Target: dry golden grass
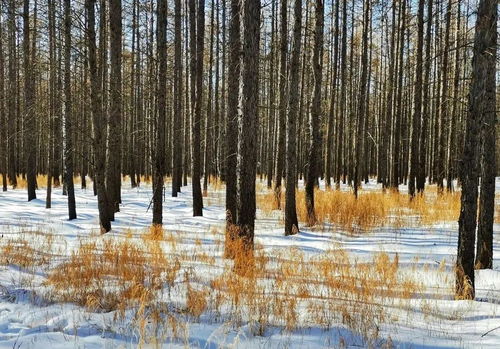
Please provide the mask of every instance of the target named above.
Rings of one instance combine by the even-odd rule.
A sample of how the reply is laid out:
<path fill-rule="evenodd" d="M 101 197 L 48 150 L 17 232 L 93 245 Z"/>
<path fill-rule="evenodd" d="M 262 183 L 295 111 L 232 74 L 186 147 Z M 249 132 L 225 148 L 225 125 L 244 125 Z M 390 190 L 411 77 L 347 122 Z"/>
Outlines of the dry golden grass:
<path fill-rule="evenodd" d="M 361 191 L 357 200 L 351 192 L 327 189 L 327 190 L 315 190 L 315 211 L 318 225 L 325 227 L 329 223 L 329 228 L 345 230 L 353 232 L 367 231 L 378 227 L 389 226 L 393 227 L 425 225 L 441 222 L 457 221 L 460 209 L 460 192 L 445 193 L 438 195 L 432 191 L 418 196 L 411 200 L 408 194 L 391 191 L 384 192 L 378 191 Z M 265 191 L 257 196 L 257 206 L 265 215 L 269 215 L 278 208 L 273 191 Z M 300 222 L 307 222 L 307 214 L 305 198 L 305 192 L 297 189 L 296 195 L 297 213 Z M 284 195 L 282 195 L 282 207 L 284 207 Z"/>
<path fill-rule="evenodd" d="M 44 233 L 36 231 L 31 231 L 27 232 L 24 232 L 12 238 L 2 238 L 0 248 L 0 263 L 4 265 L 13 265 L 27 269 L 32 269 L 35 267 L 48 264 L 52 258 L 53 247 L 55 236 L 50 233 Z"/>
<path fill-rule="evenodd" d="M 173 259 L 167 259 L 163 251 L 158 244 L 151 243 L 144 246 L 129 239 L 120 242 L 105 240 L 100 246 L 95 242 L 82 242 L 80 246 L 71 256 L 68 261 L 59 265 L 49 273 L 46 284 L 54 288 L 53 296 L 55 300 L 64 301 L 69 301 L 95 309 L 123 309 L 132 305 L 147 302 L 152 299 L 154 290 L 162 289 L 166 285 L 172 285 L 180 268 L 179 260 Z"/>
<path fill-rule="evenodd" d="M 231 248 L 233 259 L 224 259 L 224 245 L 217 243 L 207 246 L 200 238 L 188 243 L 177 236 L 154 225 L 137 238 L 130 232 L 123 237 L 82 240 L 70 256 L 61 261 L 60 255 L 40 252 L 52 250 L 53 237 L 32 234 L 3 242 L 1 264 L 42 270 L 48 275 L 43 285 L 47 291 L 44 296 L 54 302 L 73 302 L 93 311 L 116 311 L 116 319 L 123 319 L 125 313 L 133 308 L 135 322 L 143 344 L 157 342 L 167 337 L 178 338 L 185 334 L 184 313 L 195 321 L 204 315 L 204 321 L 228 322 L 237 325 L 247 322 L 255 335 L 264 335 L 270 326 L 278 326 L 287 331 L 313 326 L 327 328 L 342 323 L 361 335 L 369 342 L 377 339 L 379 323 L 386 321 L 390 307 L 400 306 L 423 287 L 410 276 L 400 272 L 398 255 L 390 256 L 384 253 L 375 254 L 371 260 L 359 261 L 337 246 L 321 254 L 308 255 L 296 248 L 268 250 L 257 244 L 252 252 L 236 240 Z M 223 239 L 225 235 L 213 229 L 210 233 L 214 239 Z M 164 301 L 172 296 L 176 299 L 174 309 Z"/>
<path fill-rule="evenodd" d="M 48 179 L 47 175 L 37 175 L 36 178 L 37 187 L 40 189 L 43 188 L 47 188 L 47 185 Z M 16 177 L 17 181 L 17 189 L 27 189 L 27 179 L 22 177 L 23 176 L 18 176 Z M 75 185 L 81 184 L 81 178 L 79 175 L 75 176 L 74 176 L 73 180 Z M 1 175 L 0 177 L 0 186 L 4 185 L 3 184 L 3 179 Z M 8 185 L 11 186 L 10 182 Z"/>

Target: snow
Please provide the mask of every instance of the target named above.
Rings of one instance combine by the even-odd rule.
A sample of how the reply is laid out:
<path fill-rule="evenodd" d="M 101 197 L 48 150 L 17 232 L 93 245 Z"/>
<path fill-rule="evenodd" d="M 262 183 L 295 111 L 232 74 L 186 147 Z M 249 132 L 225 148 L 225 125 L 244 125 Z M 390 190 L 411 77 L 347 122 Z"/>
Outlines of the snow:
<path fill-rule="evenodd" d="M 500 312 L 500 249 L 496 235 L 494 243 L 494 269 L 476 272 L 477 301 L 454 301 L 449 289 L 453 282 L 458 227 L 456 221 L 422 228 L 382 228 L 360 235 L 302 228 L 300 234 L 285 238 L 279 212 L 270 216 L 258 212 L 257 217 L 255 242 L 269 251 L 290 249 L 293 245 L 307 256 L 314 256 L 338 245 L 360 260 L 370 260 L 374 253 L 382 250 L 393 257 L 397 252 L 401 270 L 425 282 L 425 291 L 409 301 L 408 309 L 392 308 L 390 314 L 395 319 L 383 323 L 375 346 L 392 343 L 395 348 L 500 348 Z M 49 302 L 43 296 L 43 281 L 48 277 L 42 269 L 32 273 L 11 265 L 0 267 L 0 348 L 136 348 L 140 341 L 137 329 L 132 326 L 133 310 L 128 310 L 124 319 L 116 320 L 113 313 L 93 312 L 74 304 Z M 113 230 L 104 237 L 99 234 L 97 203 L 90 186 L 87 190 L 76 188 L 77 220 L 67 221 L 66 198 L 57 187 L 53 192 L 51 209 L 45 209 L 45 189 L 37 190 L 38 199 L 28 203 L 25 190 L 11 190 L 0 193 L 0 231 L 3 240 L 22 235 L 32 231 L 49 232 L 55 235 L 54 248 L 60 256 L 60 262 L 66 259 L 82 240 L 120 239 L 131 232 L 138 235 L 142 234 L 152 221 L 152 209 L 148 209 L 152 196 L 150 186 L 146 184 L 134 189 L 124 182 L 122 192 L 122 204 L 113 224 Z M 255 335 L 251 323 L 235 324 L 213 321 L 203 316 L 198 320 L 188 319 L 185 340 L 165 340 L 158 346 L 168 348 L 198 347 L 203 348 L 294 348 L 363 347 L 368 344 L 359 336 L 340 323 L 327 329 L 306 326 L 290 332 L 271 325 L 262 336 Z M 165 230 L 182 237 L 182 249 L 194 248 L 197 240 L 208 250 L 216 245 L 215 235 L 209 233 L 214 227 L 222 231 L 225 219 L 223 192 L 212 192 L 204 201 L 204 217 L 192 217 L 192 203 L 190 187 L 183 187 L 180 196 L 174 199 L 168 195 L 170 189 L 167 184 L 163 217 Z M 378 186 L 371 182 L 364 190 L 375 190 Z M 500 226 L 495 224 L 495 234 L 500 231 Z M 156 347 L 145 343 L 144 348 Z M 496 187 L 500 189 L 500 178 Z"/>

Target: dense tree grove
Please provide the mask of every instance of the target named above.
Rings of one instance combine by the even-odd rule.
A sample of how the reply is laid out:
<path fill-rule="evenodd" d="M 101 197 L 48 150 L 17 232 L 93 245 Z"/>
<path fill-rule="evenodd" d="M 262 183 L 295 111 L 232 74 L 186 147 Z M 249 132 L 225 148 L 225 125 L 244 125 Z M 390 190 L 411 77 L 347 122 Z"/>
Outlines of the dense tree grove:
<path fill-rule="evenodd" d="M 495 179 L 497 87 L 497 37 L 498 5 L 496 0 L 305 0 L 262 2 L 258 0 L 83 0 L 5 0 L 0 3 L 0 167 L 4 191 L 17 186 L 18 175 L 27 179 L 28 201 L 36 198 L 37 174 L 48 175 L 46 206 L 51 208 L 51 192 L 62 184 L 68 196 L 69 219 L 77 218 L 73 178 L 79 175 L 84 189 L 90 176 L 98 202 L 101 230 L 107 233 L 120 209 L 122 180 L 126 175 L 132 188 L 153 177 L 153 224 L 163 224 L 162 201 L 167 191 L 164 178 L 172 176 L 171 196 L 177 196 L 188 183 L 192 184 L 193 216 L 203 216 L 203 197 L 211 180 L 225 181 L 228 237 L 232 239 L 242 238 L 246 246 L 252 249 L 256 206 L 255 179 L 261 177 L 275 193 L 277 205 L 281 209 L 282 181 L 286 182 L 285 234 L 298 232 L 295 191 L 298 181 L 304 181 L 309 225 L 315 225 L 315 191 L 321 180 L 328 187 L 350 184 L 356 197 L 360 186 L 374 176 L 384 189 L 398 190 L 400 184 L 407 184 L 412 197 L 424 191 L 427 184 L 437 184 L 439 193 L 463 188 L 457 268 L 457 296 L 473 298 L 473 268 L 491 268 Z M 475 247 L 476 225 L 478 229 L 477 252 Z"/>

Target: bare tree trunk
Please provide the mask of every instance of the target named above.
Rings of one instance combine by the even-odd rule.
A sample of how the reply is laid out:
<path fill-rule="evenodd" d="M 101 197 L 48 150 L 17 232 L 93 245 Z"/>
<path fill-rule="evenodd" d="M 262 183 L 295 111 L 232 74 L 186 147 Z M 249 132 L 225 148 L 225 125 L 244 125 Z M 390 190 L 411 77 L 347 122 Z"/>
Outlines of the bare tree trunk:
<path fill-rule="evenodd" d="M 477 212 L 478 182 L 478 150 L 481 124 L 495 119 L 495 75 L 497 31 L 497 0 L 480 0 L 477 13 L 476 28 L 473 51 L 471 84 L 469 94 L 469 106 L 465 138 L 465 145 L 462 157 L 460 179 L 462 183 L 461 206 L 459 221 L 459 230 L 456 272 L 456 297 L 462 299 L 474 299 L 475 294 L 474 263 L 474 253 Z M 486 231 L 482 230 L 482 241 L 486 241 Z M 489 255 L 485 254 L 488 260 Z M 482 263 L 482 259 L 477 261 Z"/>
<path fill-rule="evenodd" d="M 30 31 L 29 0 L 24 0 L 23 12 L 24 36 L 23 43 L 24 65 L 24 71 L 25 77 L 24 81 L 25 109 L 24 115 L 25 133 L 25 146 L 24 144 L 28 186 L 28 201 L 36 199 L 36 133 L 36 120 L 34 111 L 35 107 L 35 103 L 34 84 L 32 76 L 32 65 L 30 51 Z"/>
<path fill-rule="evenodd" d="M 394 118 L 394 135 L 392 157 L 392 166 L 391 187 L 397 190 L 400 183 L 400 171 L 401 165 L 400 161 L 401 137 L 401 123 L 403 116 L 403 107 L 402 100 L 403 80 L 404 72 L 403 68 L 404 58 L 404 41 L 405 35 L 404 35 L 406 24 L 405 25 L 406 7 L 406 0 L 401 1 L 401 10 L 399 16 L 399 42 L 398 65 L 398 76 L 396 104 L 396 112 Z"/>
<path fill-rule="evenodd" d="M 15 20 L 16 8 L 16 4 L 15 0 L 10 0 L 8 8 L 8 24 L 9 52 L 8 75 L 8 81 L 9 87 L 7 93 L 8 125 L 8 174 L 10 183 L 14 189 L 17 187 L 17 176 L 16 141 L 16 126 L 17 112 L 16 114 L 17 102 L 16 94 L 17 86 L 17 77 L 15 61 L 16 61 L 16 24 Z"/>
<path fill-rule="evenodd" d="M 203 88 L 203 70 L 204 36 L 204 15 L 205 0 L 199 0 L 198 7 L 198 11 L 196 27 L 196 48 L 195 65 L 190 74 L 195 74 L 196 80 L 193 86 L 195 90 L 194 105 L 194 116 L 192 122 L 192 180 L 193 202 L 193 216 L 203 216 L 203 202 L 200 179 L 201 169 L 201 163 L 200 130 L 202 118 Z M 194 27 L 193 22 L 191 25 Z M 194 21 L 194 17 L 191 19 Z"/>
<path fill-rule="evenodd" d="M 158 3 L 157 18 L 157 31 L 158 65 L 157 69 L 158 73 L 158 81 L 156 125 L 155 152 L 154 182 L 153 191 L 153 225 L 161 225 L 163 216 L 162 197 L 164 185 L 164 178 L 166 170 L 165 139 L 166 140 L 165 130 L 166 122 L 166 69 L 167 63 L 166 50 L 167 0 L 160 0 Z"/>
<path fill-rule="evenodd" d="M 108 197 L 110 206 L 109 211 L 110 219 L 114 221 L 114 213 L 119 211 L 119 205 L 121 201 L 120 193 L 121 189 L 121 171 L 122 143 L 121 139 L 122 129 L 122 75 L 121 71 L 122 65 L 122 7 L 121 0 L 109 0 L 110 50 L 110 63 L 111 67 L 109 84 L 110 98 L 108 125 L 108 132 L 109 136 L 108 143 L 108 165 L 106 173 L 106 185 L 108 192 Z"/>
<path fill-rule="evenodd" d="M 358 105 L 358 115 L 355 150 L 356 154 L 354 176 L 354 195 L 358 198 L 358 189 L 361 179 L 361 159 L 364 154 L 365 122 L 365 118 L 367 118 L 366 111 L 366 103 L 364 102 L 367 98 L 367 88 L 368 66 L 368 48 L 369 44 L 368 39 L 368 34 L 370 26 L 370 4 L 369 0 L 364 0 L 364 7 L 363 32 L 363 50 L 361 58 L 361 75 Z"/>
<path fill-rule="evenodd" d="M 422 194 L 425 188 L 426 170 L 426 159 L 428 144 L 427 140 L 428 134 L 428 128 L 430 116 L 430 108 L 429 95 L 430 89 L 429 82 L 431 70 L 431 52 L 432 20 L 432 16 L 433 0 L 428 0 L 427 7 L 427 16 L 426 39 L 425 68 L 423 86 L 423 108 L 422 125 L 420 134 L 419 155 L 419 165 L 416 182 L 417 191 Z"/>
<path fill-rule="evenodd" d="M 239 237 L 247 250 L 253 250 L 255 217 L 256 209 L 256 195 L 255 188 L 256 172 L 257 134 L 258 129 L 259 63 L 260 25 L 260 0 L 244 0 L 243 19 L 243 50 L 241 88 L 241 112 L 238 125 L 238 152 L 237 175 L 238 180 L 237 211 L 237 224 L 239 228 Z"/>
<path fill-rule="evenodd" d="M 182 41 L 181 37 L 182 35 L 181 0 L 175 0 L 174 19 L 174 37 L 175 35 L 174 59 L 174 122 L 173 120 L 175 135 L 180 134 L 180 132 L 183 128 L 183 109 L 182 98 L 183 94 L 182 75 Z M 182 142 L 178 141 L 174 141 L 174 160 L 172 184 L 172 197 L 177 197 L 177 194 L 181 191 L 182 179 Z"/>
<path fill-rule="evenodd" d="M 286 143 L 286 190 L 285 213 L 285 235 L 297 234 L 298 230 L 298 222 L 296 210 L 296 198 L 295 198 L 297 178 L 297 154 L 296 150 L 297 124 L 297 120 L 299 104 L 299 73 L 301 49 L 302 11 L 302 0 L 296 0 L 294 6 L 293 45 L 290 66 L 290 88 L 289 111 L 287 114 L 286 127 L 287 136 Z"/>
<path fill-rule="evenodd" d="M 334 39 L 333 49 L 334 51 L 332 65 L 333 63 L 332 71 L 333 69 L 331 85 L 330 102 L 330 107 L 327 124 L 324 167 L 325 173 L 325 182 L 327 187 L 330 188 L 331 186 L 333 151 L 333 141 L 334 125 L 338 136 L 339 132 L 339 124 L 340 116 L 334 111 L 339 110 L 336 97 L 337 95 L 337 80 L 339 45 L 338 46 L 339 38 L 339 8 L 340 1 L 337 1 L 335 5 L 335 20 L 335 27 L 333 35 Z M 332 10 L 333 12 L 333 5 Z"/>
<path fill-rule="evenodd" d="M 337 189 L 340 189 L 341 174 L 344 174 L 345 179 L 345 161 L 343 149 L 344 149 L 344 139 L 345 121 L 347 113 L 346 101 L 347 95 L 347 76 L 346 72 L 347 64 L 347 0 L 343 0 L 342 16 L 343 20 L 342 29 L 341 55 L 340 80 L 340 96 L 339 109 L 337 133 L 337 146 L 336 155 L 337 159 L 336 176 L 335 180 Z"/>
<path fill-rule="evenodd" d="M 215 5 L 215 1 L 213 0 L 211 2 L 210 38 L 209 58 L 208 79 L 208 85 L 207 106 L 205 122 L 204 160 L 203 192 L 203 196 L 208 196 L 208 188 L 209 178 L 212 169 L 211 167 L 212 157 L 211 155 L 213 151 L 211 148 L 212 138 L 212 129 L 215 123 L 212 120 L 214 116 L 213 111 L 213 93 L 214 95 L 213 86 L 213 68 L 214 46 L 214 33 Z"/>
<path fill-rule="evenodd" d="M 71 55 L 71 7 L 70 0 L 64 0 L 64 34 L 65 38 L 64 47 L 64 92 L 65 96 L 64 111 L 65 139 L 64 137 L 64 160 L 65 168 L 64 179 L 67 190 L 68 202 L 68 210 L 69 220 L 76 219 L 77 217 L 73 177 L 73 154 L 74 150 L 73 145 L 73 137 L 74 133 L 73 126 L 72 102 L 71 85 L 71 63 L 70 59 Z"/>
<path fill-rule="evenodd" d="M 396 1 L 392 1 L 392 26 L 390 44 L 390 54 L 388 74 L 388 83 L 387 81 L 388 88 L 386 105 L 385 106 L 386 110 L 383 121 L 381 123 L 381 140 L 382 144 L 378 159 L 379 163 L 379 176 L 384 189 L 388 184 L 388 180 L 390 172 L 388 166 L 388 154 L 391 147 L 390 134 L 392 129 L 394 94 L 395 89 L 394 86 L 395 78 L 394 74 L 396 62 Z"/>
<path fill-rule="evenodd" d="M 306 195 L 307 219 L 308 225 L 312 226 L 316 223 L 316 219 L 314 205 L 314 191 L 319 174 L 318 167 L 319 154 L 321 142 L 320 128 L 321 108 L 321 93 L 323 66 L 322 60 L 323 46 L 324 7 L 323 0 L 317 0 L 315 4 L 315 18 L 314 41 L 314 45 L 312 61 L 314 80 L 314 88 L 309 117 L 309 137 L 308 160 L 305 191 Z"/>
<path fill-rule="evenodd" d="M 415 95 L 413 115 L 412 120 L 411 151 L 410 171 L 408 189 L 409 187 L 409 193 L 411 197 L 415 197 L 416 181 L 418 169 L 419 146 L 420 142 L 419 140 L 421 124 L 422 96 L 422 75 L 423 53 L 424 18 L 424 14 L 425 0 L 419 0 L 417 19 L 418 32 L 416 65 L 415 78 L 416 76 L 414 96 Z"/>
<path fill-rule="evenodd" d="M 231 10 L 229 28 L 229 46 L 228 69 L 228 91 L 226 123 L 226 139 L 225 143 L 226 163 L 225 167 L 226 191 L 226 234 L 225 255 L 230 258 L 235 257 L 231 248 L 233 242 L 236 238 L 233 226 L 237 221 L 237 176 L 236 169 L 237 165 L 238 127 L 238 109 L 240 74 L 240 54 L 241 48 L 240 19 L 241 15 L 240 0 L 231 0 Z"/>
<path fill-rule="evenodd" d="M 2 176 L 2 191 L 7 191 L 8 183 L 7 184 L 8 162 L 8 116 L 5 109 L 5 64 L 3 40 L 0 40 L 0 120 L 3 126 L 0 131 L 0 160 Z M 3 23 L 0 23 L 0 38 L 3 38 L 4 33 L 3 28 Z M 3 2 L 0 5 L 0 11 L 3 11 Z"/>
<path fill-rule="evenodd" d="M 275 175 L 276 179 L 275 184 L 275 199 L 279 209 L 281 205 L 281 186 L 283 175 L 285 147 L 286 121 L 286 114 L 288 102 L 287 83 L 287 63 L 288 41 L 287 14 L 287 0 L 281 0 L 281 6 L 280 53 L 280 76 L 279 89 L 280 93 L 279 106 L 279 117 L 278 138 L 276 164 L 276 168 Z"/>
<path fill-rule="evenodd" d="M 95 0 L 86 0 L 85 3 L 87 14 L 87 35 L 88 55 L 91 85 L 91 96 L 92 114 L 94 129 L 94 178 L 98 199 L 99 218 L 102 234 L 111 230 L 111 224 L 109 214 L 109 204 L 105 181 L 106 141 L 106 137 L 105 116 L 103 112 L 102 95 L 102 75 L 98 72 L 96 52 L 95 15 Z"/>
<path fill-rule="evenodd" d="M 479 12 L 478 15 L 483 14 L 481 24 L 485 25 L 485 30 L 482 45 L 480 49 L 481 58 L 479 59 L 484 66 L 484 71 L 485 75 L 476 75 L 484 80 L 484 87 L 482 107 L 482 111 L 481 134 L 480 138 L 482 142 L 481 149 L 481 184 L 479 204 L 479 219 L 477 237 L 477 252 L 475 265 L 476 269 L 491 269 L 493 260 L 493 231 L 495 208 L 495 186 L 496 164 L 495 154 L 496 144 L 496 137 L 497 115 L 495 72 L 497 55 L 497 31 L 498 21 L 497 2 L 490 0 L 488 1 L 483 1 L 487 3 L 487 13 Z"/>
<path fill-rule="evenodd" d="M 438 167 L 437 171 L 438 175 L 437 180 L 438 188 L 438 192 L 442 192 L 444 188 L 444 179 L 446 172 L 446 159 L 445 152 L 447 135 L 447 131 L 449 126 L 448 119 L 449 115 L 448 110 L 449 97 L 448 80 L 449 58 L 449 43 L 451 20 L 451 6 L 452 0 L 448 0 L 446 12 L 446 21 L 443 56 L 442 75 L 442 91 L 441 95 L 439 133 L 438 158 Z"/>
<path fill-rule="evenodd" d="M 453 189 L 453 180 L 456 175 L 456 159 L 457 155 L 456 150 L 457 145 L 456 142 L 456 134 L 457 120 L 459 117 L 458 102 L 458 98 L 460 79 L 460 57 L 461 51 L 459 47 L 461 42 L 460 38 L 461 20 L 460 10 L 461 6 L 461 1 L 457 0 L 457 19 L 455 33 L 455 55 L 454 78 L 453 98 L 452 99 L 453 106 L 449 124 L 448 133 L 447 162 L 448 162 L 447 177 L 447 190 L 451 192 Z"/>

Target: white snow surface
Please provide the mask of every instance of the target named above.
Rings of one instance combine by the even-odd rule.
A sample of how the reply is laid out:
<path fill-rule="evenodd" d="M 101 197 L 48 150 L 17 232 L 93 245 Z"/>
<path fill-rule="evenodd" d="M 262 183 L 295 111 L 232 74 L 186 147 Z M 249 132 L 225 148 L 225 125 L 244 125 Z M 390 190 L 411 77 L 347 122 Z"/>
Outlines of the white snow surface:
<path fill-rule="evenodd" d="M 339 245 L 357 258 L 369 260 L 376 251 L 385 251 L 391 256 L 398 254 L 401 268 L 417 273 L 429 288 L 411 301 L 411 310 L 404 312 L 394 309 L 399 321 L 383 324 L 380 329 L 378 346 L 390 340 L 395 348 L 500 348 L 500 256 L 498 236 L 500 226 L 495 223 L 494 252 L 494 269 L 476 272 L 476 301 L 454 301 L 452 294 L 438 295 L 443 276 L 436 272 L 442 262 L 446 263 L 446 277 L 454 279 L 453 267 L 456 255 L 458 223 L 452 222 L 427 227 L 378 229 L 369 233 L 357 235 L 339 232 L 315 230 L 301 227 L 301 232 L 294 236 L 284 237 L 280 211 L 270 217 L 258 211 L 257 216 L 255 241 L 266 249 L 287 249 L 293 246 L 311 256 L 325 251 L 335 244 Z M 130 325 L 130 316 L 121 321 L 113 321 L 114 313 L 92 312 L 74 304 L 46 302 L 37 290 L 47 276 L 44 272 L 28 273 L 17 266 L 1 266 L 0 271 L 0 348 L 134 348 L 138 346 L 138 335 Z M 111 232 L 103 236 L 99 234 L 97 202 L 93 194 L 91 182 L 85 191 L 76 186 L 76 199 L 78 219 L 68 222 L 66 197 L 62 195 L 61 188 L 54 189 L 51 209 L 45 209 L 45 189 L 36 190 L 38 199 L 28 203 L 26 190 L 10 190 L 0 193 L 0 232 L 3 240 L 31 230 L 51 232 L 57 236 L 56 243 L 60 248 L 62 261 L 68 257 L 82 239 L 94 240 L 123 237 L 128 232 L 142 234 L 152 221 L 152 207 L 147 210 L 152 198 L 151 187 L 145 184 L 133 189 L 124 181 L 122 189 L 122 202 Z M 202 318 L 188 322 L 187 341 L 166 341 L 159 346 L 166 348 L 295 348 L 366 347 L 364 340 L 340 323 L 329 328 L 305 327 L 289 332 L 277 327 L 270 327 L 263 336 L 253 335 L 248 323 L 237 327 Z M 183 237 L 184 248 L 191 248 L 197 238 L 205 245 L 213 244 L 212 228 L 224 229 L 224 191 L 212 193 L 204 201 L 203 217 L 192 217 L 192 199 L 190 187 L 184 187 L 177 198 L 170 197 L 170 186 L 166 185 L 163 220 L 165 229 Z M 422 302 L 427 302 L 439 312 L 431 315 L 423 315 Z M 376 182 L 370 182 L 364 189 L 378 189 Z M 497 178 L 497 190 L 500 189 L 500 178 Z"/>

